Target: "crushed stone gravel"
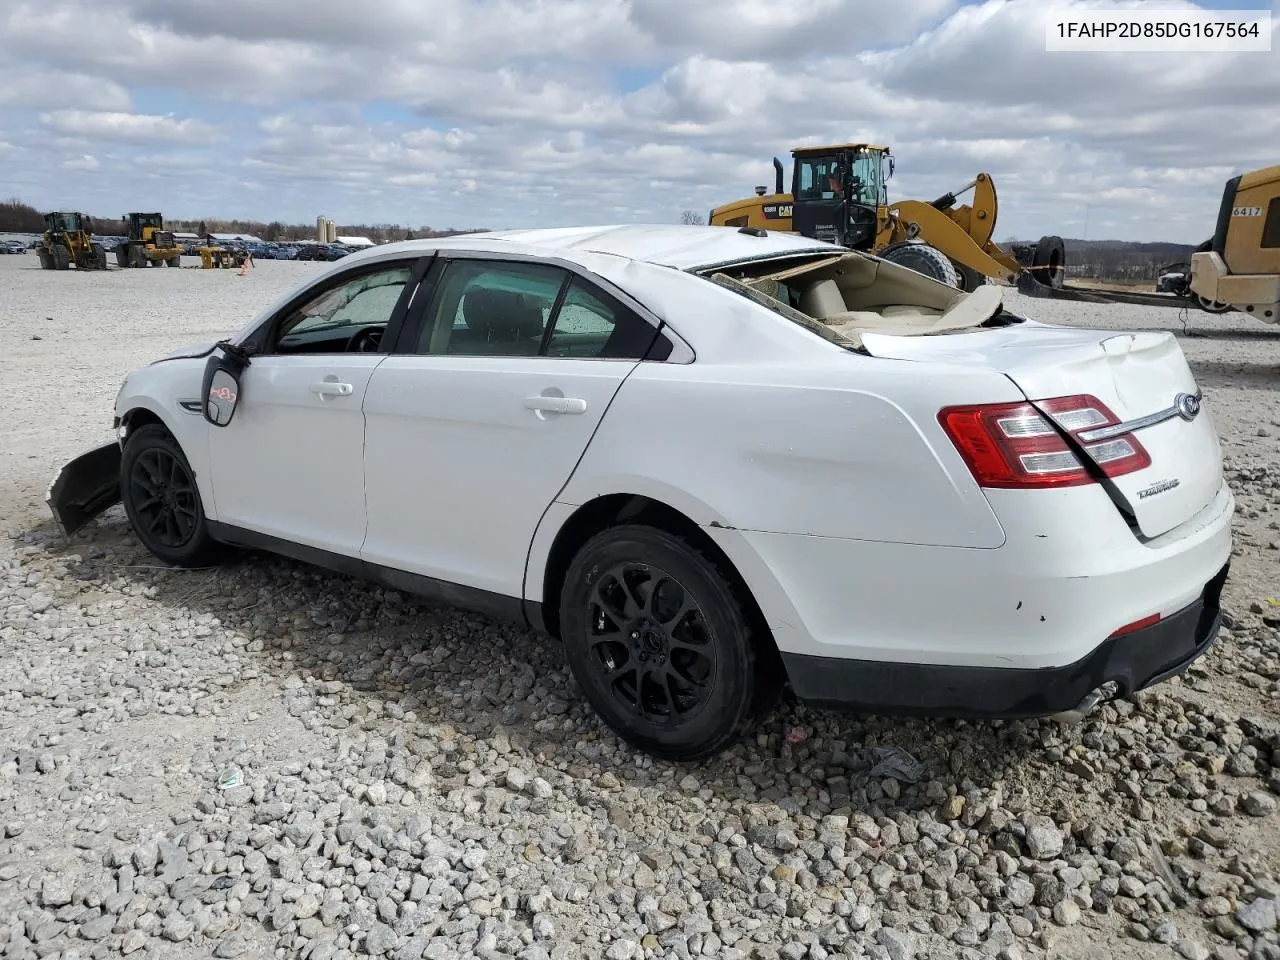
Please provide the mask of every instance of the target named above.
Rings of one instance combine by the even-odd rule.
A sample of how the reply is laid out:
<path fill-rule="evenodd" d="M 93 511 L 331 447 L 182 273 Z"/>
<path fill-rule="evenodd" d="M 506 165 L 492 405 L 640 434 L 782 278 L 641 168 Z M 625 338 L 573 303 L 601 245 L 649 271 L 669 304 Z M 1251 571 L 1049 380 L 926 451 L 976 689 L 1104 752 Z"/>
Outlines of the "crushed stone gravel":
<path fill-rule="evenodd" d="M 1218 425 L 1240 512 L 1222 639 L 1185 677 L 1104 707 L 1082 724 L 949 722 L 842 716 L 784 703 L 755 736 L 704 765 L 666 765 L 630 750 L 600 726 L 577 691 L 556 644 L 508 626 L 267 555 L 245 554 L 212 571 L 164 569 L 141 549 L 118 508 L 69 543 L 55 534 L 42 499 L 60 463 L 110 435 L 111 401 L 125 372 L 184 344 L 226 336 L 322 265 L 264 261 L 246 275 L 201 269 L 44 273 L 32 257 L 2 257 L 0 273 L 0 532 L 0 958 L 306 958 L 784 958 L 1280 958 L 1280 330 L 1236 314 L 1211 317 L 1143 307 L 1009 301 L 1036 318 L 1103 327 L 1177 330 Z"/>

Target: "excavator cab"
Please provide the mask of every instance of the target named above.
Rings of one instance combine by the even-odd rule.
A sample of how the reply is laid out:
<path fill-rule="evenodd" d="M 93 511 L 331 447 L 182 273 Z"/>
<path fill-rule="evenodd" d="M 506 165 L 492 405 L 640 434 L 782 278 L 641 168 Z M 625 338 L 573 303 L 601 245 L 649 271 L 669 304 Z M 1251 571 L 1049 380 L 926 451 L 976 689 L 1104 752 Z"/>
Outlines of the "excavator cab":
<path fill-rule="evenodd" d="M 891 173 L 893 162 L 887 148 L 861 144 L 834 147 L 799 148 L 792 151 L 794 160 L 792 183 L 792 228 L 801 235 L 838 244 L 856 250 L 871 250 L 874 246 L 881 223 L 886 214 L 887 196 L 886 180 Z"/>

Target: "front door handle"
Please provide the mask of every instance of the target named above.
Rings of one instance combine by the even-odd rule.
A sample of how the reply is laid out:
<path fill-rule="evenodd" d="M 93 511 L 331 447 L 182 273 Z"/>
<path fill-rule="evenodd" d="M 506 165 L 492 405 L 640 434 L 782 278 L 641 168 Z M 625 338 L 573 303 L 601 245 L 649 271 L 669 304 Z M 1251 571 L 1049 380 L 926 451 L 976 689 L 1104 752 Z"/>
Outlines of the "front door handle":
<path fill-rule="evenodd" d="M 325 380 L 313 383 L 310 386 L 311 391 L 321 396 L 350 396 L 353 392 L 353 387 L 351 384 L 334 380 Z"/>
<path fill-rule="evenodd" d="M 525 398 L 524 405 L 526 409 L 541 412 L 563 414 L 584 414 L 587 410 L 587 401 L 581 398 L 539 395 Z"/>

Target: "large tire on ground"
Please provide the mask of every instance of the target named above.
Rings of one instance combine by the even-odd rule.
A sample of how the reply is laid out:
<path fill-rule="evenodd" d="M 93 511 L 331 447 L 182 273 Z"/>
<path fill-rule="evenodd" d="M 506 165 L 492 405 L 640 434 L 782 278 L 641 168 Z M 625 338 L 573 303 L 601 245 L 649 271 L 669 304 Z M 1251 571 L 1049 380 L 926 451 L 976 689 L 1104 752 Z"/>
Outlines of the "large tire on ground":
<path fill-rule="evenodd" d="M 121 244 L 116 247 L 114 252 L 117 265 L 122 268 L 126 268 L 130 265 L 127 245 Z"/>
<path fill-rule="evenodd" d="M 971 292 L 987 282 L 986 275 L 953 259 L 951 261 L 957 275 L 960 288 L 966 292 Z"/>
<path fill-rule="evenodd" d="M 139 245 L 130 245 L 128 250 L 129 266 L 136 268 L 141 268 L 148 266 L 148 261 Z"/>
<path fill-rule="evenodd" d="M 37 252 L 41 268 L 44 269 L 53 269 L 55 265 L 53 258 L 49 250 L 42 246 L 37 248 Z"/>
<path fill-rule="evenodd" d="M 1065 282 L 1065 244 L 1061 237 L 1052 235 L 1042 236 L 1036 245 L 1033 260 L 1033 275 L 1037 281 L 1043 285 L 1061 289 Z"/>
<path fill-rule="evenodd" d="M 70 255 L 67 249 L 63 246 L 54 246 L 52 253 L 54 269 L 59 270 L 65 270 L 69 269 L 70 263 Z"/>
<path fill-rule="evenodd" d="M 95 244 L 92 246 L 93 256 L 93 265 L 95 269 L 106 271 L 108 268 L 106 251 L 101 244 Z"/>
<path fill-rule="evenodd" d="M 647 525 L 631 524 L 611 528 L 590 539 L 572 560 L 561 592 L 559 621 L 566 658 L 586 697 L 600 718 L 626 742 L 664 760 L 693 760 L 714 754 L 751 729 L 775 702 L 783 671 L 774 668 L 772 640 L 722 564 L 685 538 Z"/>
<path fill-rule="evenodd" d="M 180 267 L 180 257 L 176 256 L 170 258 L 166 261 L 166 265 L 172 268 L 176 268 Z"/>
<path fill-rule="evenodd" d="M 180 446 L 165 428 L 157 424 L 146 424 L 128 434 L 122 455 L 120 481 L 122 500 L 133 530 L 147 550 L 163 562 L 182 567 L 211 566 L 224 556 L 224 547 L 211 537 L 193 472 Z"/>
<path fill-rule="evenodd" d="M 906 267 L 953 287 L 960 288 L 961 282 L 952 261 L 938 249 L 922 242 L 908 241 L 888 246 L 877 254 L 881 258 Z"/>

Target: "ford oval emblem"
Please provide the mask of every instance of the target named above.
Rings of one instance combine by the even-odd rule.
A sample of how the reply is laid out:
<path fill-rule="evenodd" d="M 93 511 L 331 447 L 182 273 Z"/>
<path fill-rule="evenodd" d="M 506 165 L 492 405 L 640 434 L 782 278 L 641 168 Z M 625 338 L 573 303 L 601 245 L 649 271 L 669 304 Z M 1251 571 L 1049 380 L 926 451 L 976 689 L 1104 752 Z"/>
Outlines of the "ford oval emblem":
<path fill-rule="evenodd" d="M 1201 398 L 1197 395 L 1193 395 L 1185 393 L 1179 393 L 1175 398 L 1174 405 L 1179 416 L 1188 421 L 1194 420 L 1199 414 L 1201 407 Z"/>

